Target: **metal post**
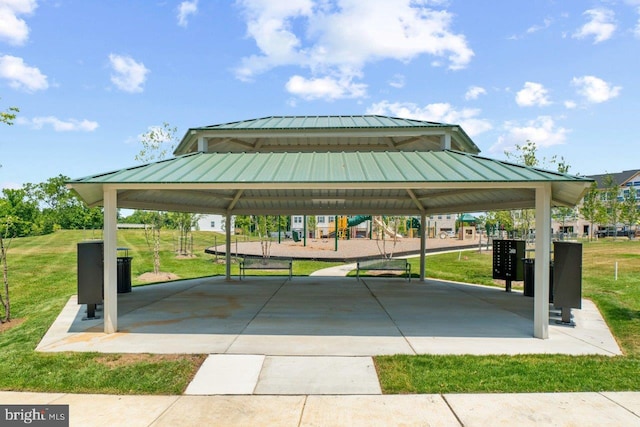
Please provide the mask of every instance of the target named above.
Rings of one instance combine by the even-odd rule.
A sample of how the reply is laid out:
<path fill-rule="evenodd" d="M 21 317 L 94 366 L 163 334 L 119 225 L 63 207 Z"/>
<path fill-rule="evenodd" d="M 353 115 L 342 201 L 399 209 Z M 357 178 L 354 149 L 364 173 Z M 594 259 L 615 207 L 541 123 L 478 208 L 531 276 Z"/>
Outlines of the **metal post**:
<path fill-rule="evenodd" d="M 303 241 L 303 246 L 306 247 L 307 245 L 307 216 L 305 215 L 303 219 L 303 236 L 304 234 Z"/>
<path fill-rule="evenodd" d="M 231 215 L 227 212 L 226 219 L 226 223 L 225 230 L 226 234 L 225 251 L 225 255 L 226 259 L 225 263 L 226 271 L 226 280 L 231 280 Z M 236 238 L 236 255 L 237 253 L 237 236 Z"/>
<path fill-rule="evenodd" d="M 335 218 L 335 249 L 334 249 L 337 253 L 338 249 L 338 215 L 336 215 Z"/>
<path fill-rule="evenodd" d="M 426 259 L 425 260 L 426 244 L 426 233 L 427 231 L 426 214 L 422 213 L 421 215 L 420 230 L 420 281 L 423 282 L 425 281 Z"/>
<path fill-rule="evenodd" d="M 278 215 L 278 244 L 282 243 L 281 242 L 281 217 L 282 216 Z"/>

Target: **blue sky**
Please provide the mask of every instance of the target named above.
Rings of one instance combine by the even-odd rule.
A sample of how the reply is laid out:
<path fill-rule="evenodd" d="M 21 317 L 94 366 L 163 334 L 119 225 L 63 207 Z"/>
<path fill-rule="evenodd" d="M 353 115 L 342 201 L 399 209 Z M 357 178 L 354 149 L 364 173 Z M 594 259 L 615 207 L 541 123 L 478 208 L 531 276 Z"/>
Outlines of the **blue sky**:
<path fill-rule="evenodd" d="M 166 121 L 177 128 L 180 138 L 188 128 L 273 115 L 342 115 L 379 114 L 461 124 L 486 156 L 503 159 L 505 150 L 530 140 L 538 144 L 540 157 L 564 156 L 573 173 L 586 175 L 640 168 L 637 152 L 640 90 L 640 0 L 561 1 L 541 0 L 465 0 L 196 0 L 190 1 L 0 0 L 0 109 L 21 108 L 14 126 L 0 125 L 0 187 L 14 187 L 63 174 L 75 178 L 134 165 L 141 134 Z"/>

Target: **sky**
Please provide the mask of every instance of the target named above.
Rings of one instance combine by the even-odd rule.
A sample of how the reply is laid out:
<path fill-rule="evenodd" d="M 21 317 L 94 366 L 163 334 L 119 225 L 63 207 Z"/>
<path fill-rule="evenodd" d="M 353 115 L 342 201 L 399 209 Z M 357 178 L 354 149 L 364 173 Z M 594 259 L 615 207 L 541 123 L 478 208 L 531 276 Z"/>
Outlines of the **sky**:
<path fill-rule="evenodd" d="M 0 112 L 17 106 L 20 110 L 13 126 L 0 125 L 0 188 L 16 188 L 25 183 L 37 183 L 62 174 L 73 179 L 135 165 L 142 134 L 165 123 L 177 128 L 178 139 L 190 128 L 277 115 L 353 115 L 376 114 L 458 124 L 470 135 L 484 156 L 500 159 L 528 141 L 535 142 L 544 167 L 554 168 L 549 159 L 563 157 L 573 174 L 590 175 L 640 168 L 638 155 L 640 107 L 640 0 L 482 0 L 178 0 L 0 0 Z"/>

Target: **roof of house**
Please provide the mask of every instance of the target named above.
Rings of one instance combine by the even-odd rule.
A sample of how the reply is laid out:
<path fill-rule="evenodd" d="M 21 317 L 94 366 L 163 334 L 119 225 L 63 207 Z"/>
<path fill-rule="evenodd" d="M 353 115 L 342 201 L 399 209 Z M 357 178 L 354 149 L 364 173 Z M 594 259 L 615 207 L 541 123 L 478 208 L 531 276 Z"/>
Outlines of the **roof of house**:
<path fill-rule="evenodd" d="M 595 180 L 599 188 L 603 188 L 605 186 L 604 181 L 607 176 L 611 176 L 615 182 L 619 185 L 623 185 L 632 178 L 640 173 L 640 168 L 635 170 L 629 170 L 616 173 L 608 173 L 596 175 L 589 176 L 588 178 Z"/>

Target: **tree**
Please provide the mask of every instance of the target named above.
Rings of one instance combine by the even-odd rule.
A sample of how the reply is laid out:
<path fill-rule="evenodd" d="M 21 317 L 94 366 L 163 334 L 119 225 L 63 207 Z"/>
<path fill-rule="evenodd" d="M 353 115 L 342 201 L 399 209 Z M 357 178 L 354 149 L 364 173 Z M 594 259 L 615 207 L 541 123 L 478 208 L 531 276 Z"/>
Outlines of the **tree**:
<path fill-rule="evenodd" d="M 570 167 L 562 156 L 559 160 L 555 155 L 548 159 L 544 157 L 539 161 L 537 154 L 537 146 L 535 142 L 528 140 L 524 145 L 516 145 L 514 152 L 505 151 L 504 153 L 507 158 L 525 166 L 534 167 L 541 165 L 544 169 L 549 169 L 555 165 L 558 172 L 563 174 L 567 174 Z M 518 219 L 515 223 L 520 232 L 523 236 L 527 235 L 530 229 L 532 229 L 535 222 L 535 210 L 531 209 L 519 210 Z M 552 215 L 557 219 L 561 219 L 564 229 L 564 224 L 567 220 L 575 218 L 575 209 L 571 207 L 560 207 L 552 209 Z"/>
<path fill-rule="evenodd" d="M 638 223 L 640 219 L 640 212 L 638 209 L 638 202 L 637 193 L 634 187 L 630 186 L 622 204 L 622 219 L 629 227 L 630 231 L 632 227 L 636 228 Z"/>
<path fill-rule="evenodd" d="M 171 150 L 172 152 L 177 143 L 177 127 L 171 127 L 166 121 L 162 126 L 151 126 L 148 131 L 139 136 L 142 147 L 139 153 L 135 156 L 135 160 L 145 163 L 164 159 Z M 149 215 L 143 215 L 144 223 L 151 226 L 150 230 L 145 229 L 145 235 L 150 246 L 149 236 L 153 241 L 154 274 L 160 274 L 160 233 L 161 229 L 167 222 L 166 212 L 149 212 Z M 194 217 L 190 221 L 195 222 Z M 191 214 L 180 214 L 186 216 Z"/>
<path fill-rule="evenodd" d="M 590 223 L 590 234 L 589 238 L 592 239 L 594 235 L 594 224 L 598 222 L 604 215 L 605 209 L 600 196 L 597 183 L 593 182 L 584 197 L 582 205 L 579 209 L 579 213 L 584 219 Z"/>
<path fill-rule="evenodd" d="M 16 113 L 20 110 L 16 107 L 10 107 L 6 110 L 0 112 L 0 123 L 3 123 L 12 126 L 16 117 Z"/>
<path fill-rule="evenodd" d="M 5 218 L 4 230 L 0 226 L 0 264 L 2 265 L 3 275 L 3 288 L 0 294 L 0 303 L 4 310 L 4 314 L 0 320 L 1 323 L 9 322 L 11 319 L 8 271 L 7 252 L 10 244 L 5 245 L 5 241 L 9 228 L 9 220 L 8 214 Z M 10 107 L 9 109 L 0 113 L 0 122 L 8 125 L 12 125 L 17 113 L 19 109 L 15 107 Z M 4 217 L 3 216 L 0 208 L 0 218 Z"/>
<path fill-rule="evenodd" d="M 552 217 L 557 221 L 561 223 L 561 230 L 563 233 L 566 228 L 566 222 L 571 221 L 575 221 L 577 218 L 577 212 L 575 207 L 560 206 L 552 209 Z M 557 168 L 558 172 L 563 174 L 567 174 L 570 167 L 564 160 L 562 157 L 561 160 L 558 164 Z"/>
<path fill-rule="evenodd" d="M 177 144 L 177 139 L 176 135 L 177 131 L 177 127 L 172 127 L 165 121 L 162 126 L 151 126 L 148 131 L 139 136 L 139 140 L 142 145 L 141 151 L 135 156 L 135 160 L 146 163 L 166 158 L 170 151 L 171 153 Z"/>
<path fill-rule="evenodd" d="M 103 220 L 102 209 L 97 207 L 91 208 L 87 207 L 81 199 L 74 193 L 66 187 L 66 183 L 71 179 L 61 174 L 36 185 L 26 183 L 24 187 L 32 200 L 36 200 L 42 207 L 42 215 L 46 224 L 52 224 L 54 228 L 73 229 L 101 228 L 103 224 Z"/>
<path fill-rule="evenodd" d="M 603 181 L 604 193 L 603 191 L 604 203 L 606 208 L 607 218 L 607 223 L 613 226 L 613 236 L 615 241 L 617 233 L 616 234 L 617 225 L 620 219 L 621 207 L 620 201 L 618 199 L 620 189 L 619 185 L 615 180 L 612 175 L 609 174 L 604 177 Z"/>
<path fill-rule="evenodd" d="M 0 304 L 5 312 L 0 319 L 0 323 L 11 322 L 11 317 L 10 296 L 9 289 L 8 270 L 7 253 L 11 242 L 10 238 L 6 244 L 7 238 L 7 231 L 10 229 L 9 224 L 11 217 L 5 217 L 4 229 L 0 226 L 0 264 L 2 267 L 3 286 L 0 292 Z"/>
<path fill-rule="evenodd" d="M 178 245 L 177 252 L 181 255 L 191 255 L 191 251 L 188 244 L 189 238 L 192 234 L 192 229 L 197 223 L 200 216 L 188 213 L 176 212 L 172 212 L 167 215 L 168 224 L 179 231 Z"/>

